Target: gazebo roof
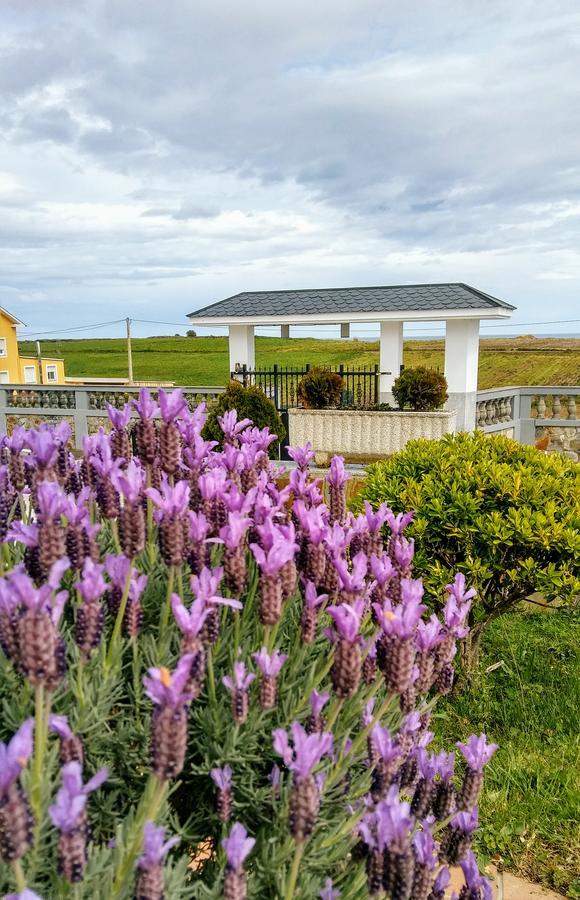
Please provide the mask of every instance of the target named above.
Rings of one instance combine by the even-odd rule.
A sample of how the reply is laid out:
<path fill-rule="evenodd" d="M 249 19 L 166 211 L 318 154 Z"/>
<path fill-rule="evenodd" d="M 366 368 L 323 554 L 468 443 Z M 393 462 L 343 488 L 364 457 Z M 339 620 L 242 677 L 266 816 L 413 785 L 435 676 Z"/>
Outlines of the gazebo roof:
<path fill-rule="evenodd" d="M 508 318 L 515 307 L 484 292 L 463 283 L 444 283 L 345 288 L 242 292 L 190 313 L 188 317 L 202 324 L 227 324 L 231 323 L 264 324 L 300 322 L 334 322 L 379 321 L 387 319 L 432 319 L 453 317 L 472 318 Z"/>

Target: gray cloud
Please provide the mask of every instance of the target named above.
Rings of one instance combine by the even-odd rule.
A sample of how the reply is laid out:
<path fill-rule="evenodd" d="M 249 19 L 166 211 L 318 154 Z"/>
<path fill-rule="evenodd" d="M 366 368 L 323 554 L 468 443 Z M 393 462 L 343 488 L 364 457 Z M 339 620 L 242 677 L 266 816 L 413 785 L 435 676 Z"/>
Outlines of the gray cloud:
<path fill-rule="evenodd" d="M 179 320 L 188 309 L 239 289 L 446 279 L 470 281 L 521 306 L 522 321 L 544 317 L 547 303 L 553 316 L 571 317 L 580 279 L 580 121 L 576 113 L 580 98 L 580 11 L 573 0 L 492 2 L 364 0 L 276 3 L 269 0 L 158 3 L 153 0 L 83 0 L 75 2 L 21 0 L 0 8 L 3 38 L 0 48 L 0 200 L 4 213 L 0 239 L 7 251 L 0 272 L 0 287 L 23 299 L 39 327 L 53 321 L 43 295 L 66 324 L 119 291 L 126 309 L 159 306 Z M 73 305 L 65 311 L 70 283 L 78 286 Z"/>

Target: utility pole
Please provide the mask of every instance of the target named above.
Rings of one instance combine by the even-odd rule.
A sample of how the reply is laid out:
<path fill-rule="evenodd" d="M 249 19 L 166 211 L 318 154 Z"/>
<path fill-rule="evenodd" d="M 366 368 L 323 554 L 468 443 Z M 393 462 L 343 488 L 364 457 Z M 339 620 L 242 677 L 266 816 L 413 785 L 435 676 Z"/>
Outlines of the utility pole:
<path fill-rule="evenodd" d="M 128 378 L 129 384 L 133 384 L 133 366 L 132 357 L 131 334 L 131 319 L 127 316 L 126 321 L 127 352 L 128 354 Z"/>
<path fill-rule="evenodd" d="M 39 384 L 43 384 L 42 360 L 40 340 L 39 342 L 37 339 L 36 344 L 37 357 L 39 376 Z"/>

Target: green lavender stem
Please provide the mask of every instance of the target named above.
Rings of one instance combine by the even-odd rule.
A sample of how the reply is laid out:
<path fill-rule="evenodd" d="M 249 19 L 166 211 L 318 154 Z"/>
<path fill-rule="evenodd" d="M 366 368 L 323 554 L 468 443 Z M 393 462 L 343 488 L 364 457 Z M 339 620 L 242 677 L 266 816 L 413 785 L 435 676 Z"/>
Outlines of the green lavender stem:
<path fill-rule="evenodd" d="M 134 821 L 132 831 L 127 845 L 127 849 L 116 871 L 112 887 L 111 900 L 122 896 L 127 878 L 134 868 L 135 861 L 142 847 L 143 835 L 143 827 L 146 821 L 154 821 L 164 800 L 166 788 L 166 782 L 161 781 L 154 776 L 151 776 L 147 785 Z"/>
<path fill-rule="evenodd" d="M 116 654 L 122 625 L 126 610 L 130 587 L 133 568 L 133 559 L 130 560 L 122 596 L 111 637 L 107 654 L 104 665 L 106 674 L 110 671 Z"/>
<path fill-rule="evenodd" d="M 27 884 L 20 860 L 15 860 L 12 862 L 12 866 L 16 887 L 17 893 L 19 894 L 26 890 Z"/>
<path fill-rule="evenodd" d="M 295 844 L 295 849 L 294 856 L 285 894 L 285 900 L 291 900 L 294 896 L 299 870 L 302 857 L 304 850 L 304 840 L 297 840 Z"/>

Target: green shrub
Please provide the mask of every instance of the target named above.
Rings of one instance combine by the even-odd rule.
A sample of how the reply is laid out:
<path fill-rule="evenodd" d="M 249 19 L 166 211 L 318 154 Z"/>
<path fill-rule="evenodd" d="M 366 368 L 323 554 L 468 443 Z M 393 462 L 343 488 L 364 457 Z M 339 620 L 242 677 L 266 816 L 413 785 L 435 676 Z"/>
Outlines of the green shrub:
<path fill-rule="evenodd" d="M 502 436 L 487 437 L 478 432 L 445 437 L 438 441 L 411 441 L 401 453 L 369 467 L 365 486 L 354 502 L 359 507 L 366 498 L 375 509 L 385 500 L 396 513 L 412 508 L 418 511 L 407 533 L 417 539 L 416 566 L 423 578 L 428 594 L 435 598 L 442 585 L 450 582 L 455 571 L 460 570 L 479 593 L 470 613 L 471 635 L 464 652 L 468 670 L 475 660 L 484 625 L 538 590 L 548 600 L 572 601 L 580 596 L 580 467 L 558 454 L 546 455 Z"/>
<path fill-rule="evenodd" d="M 312 409 L 323 409 L 336 407 L 340 406 L 344 383 L 340 374 L 318 367 L 310 370 L 300 381 L 297 391 L 298 400 L 304 407 Z"/>
<path fill-rule="evenodd" d="M 446 378 L 439 372 L 425 367 L 406 368 L 395 381 L 392 390 L 393 396 L 400 409 L 409 408 L 418 411 L 432 411 L 441 408 L 448 398 Z"/>
<path fill-rule="evenodd" d="M 232 380 L 211 409 L 206 423 L 203 430 L 203 437 L 207 440 L 216 440 L 221 444 L 223 440 L 223 433 L 218 420 L 226 411 L 236 409 L 239 421 L 245 418 L 251 419 L 254 425 L 259 428 L 268 427 L 272 433 L 277 435 L 278 440 L 281 444 L 286 436 L 286 430 L 280 416 L 272 402 L 257 385 L 252 385 L 245 387 L 240 381 Z M 278 454 L 276 443 L 270 446 L 270 455 L 277 458 Z"/>

